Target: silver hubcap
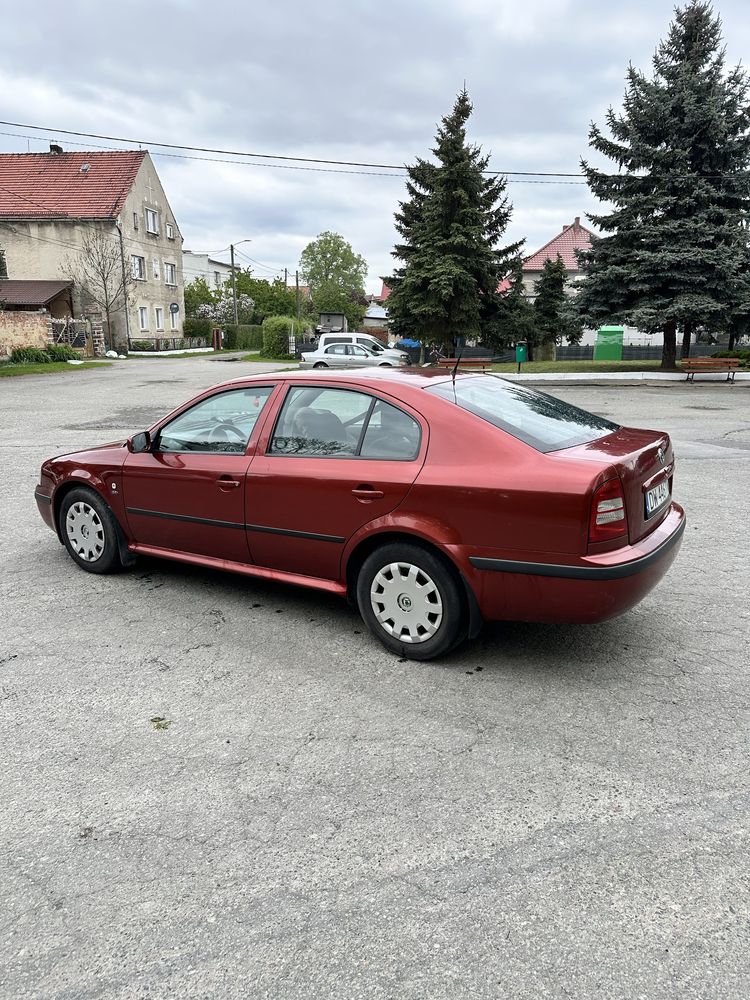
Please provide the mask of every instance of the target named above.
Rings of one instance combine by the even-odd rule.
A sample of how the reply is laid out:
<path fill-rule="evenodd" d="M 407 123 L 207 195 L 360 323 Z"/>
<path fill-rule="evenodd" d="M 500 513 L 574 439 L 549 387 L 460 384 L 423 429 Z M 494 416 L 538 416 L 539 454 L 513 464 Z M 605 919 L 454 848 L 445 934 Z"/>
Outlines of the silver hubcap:
<path fill-rule="evenodd" d="M 372 609 L 381 626 L 393 637 L 405 643 L 421 643 L 431 638 L 439 628 L 443 617 L 443 606 L 440 594 L 433 580 L 420 568 L 407 562 L 396 562 L 385 566 L 376 574 L 371 587 L 370 596 Z"/>
<path fill-rule="evenodd" d="M 78 556 L 84 560 L 93 562 L 101 556 L 105 546 L 104 527 L 98 514 L 92 507 L 84 502 L 78 502 L 71 505 L 66 516 L 66 531 L 69 542 Z"/>

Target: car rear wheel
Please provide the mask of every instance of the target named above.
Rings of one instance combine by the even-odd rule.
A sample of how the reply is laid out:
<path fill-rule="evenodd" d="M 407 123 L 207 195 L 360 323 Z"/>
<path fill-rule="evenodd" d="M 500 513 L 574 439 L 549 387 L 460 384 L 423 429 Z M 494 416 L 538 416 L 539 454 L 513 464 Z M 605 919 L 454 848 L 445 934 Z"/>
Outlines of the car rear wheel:
<path fill-rule="evenodd" d="M 99 574 L 117 572 L 122 568 L 118 543 L 117 524 L 111 510 L 99 495 L 87 488 L 75 488 L 64 497 L 61 505 L 59 519 L 61 535 L 68 552 L 75 562 L 86 571 Z"/>
<path fill-rule="evenodd" d="M 392 364 L 388 362 L 382 362 L 378 364 L 381 367 L 392 367 Z"/>
<path fill-rule="evenodd" d="M 327 368 L 328 366 L 326 363 L 322 362 L 317 362 L 319 363 L 315 363 L 313 367 L 317 369 L 323 368 Z"/>
<path fill-rule="evenodd" d="M 370 631 L 389 649 L 408 659 L 428 660 L 446 653 L 463 639 L 466 633 L 465 604 L 456 574 L 438 554 L 418 545 L 396 542 L 381 546 L 365 560 L 357 580 L 357 599 L 360 612 Z"/>

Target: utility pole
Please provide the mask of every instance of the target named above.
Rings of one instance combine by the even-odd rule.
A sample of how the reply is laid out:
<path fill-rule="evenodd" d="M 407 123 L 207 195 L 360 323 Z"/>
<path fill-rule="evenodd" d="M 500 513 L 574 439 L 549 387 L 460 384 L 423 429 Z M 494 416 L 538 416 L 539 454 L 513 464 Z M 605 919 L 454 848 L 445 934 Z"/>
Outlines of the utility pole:
<path fill-rule="evenodd" d="M 296 314 L 297 320 L 300 320 L 301 305 L 300 300 L 299 272 L 298 270 L 297 270 L 295 273 L 295 281 L 296 289 L 295 293 L 296 301 Z"/>
<path fill-rule="evenodd" d="M 284 277 L 285 291 L 288 286 L 288 270 L 285 266 L 284 273 Z"/>
<path fill-rule="evenodd" d="M 230 244 L 230 251 L 231 268 L 232 278 L 232 288 L 233 310 L 234 325 L 238 325 L 238 310 L 237 299 L 236 282 L 235 267 L 234 244 Z"/>

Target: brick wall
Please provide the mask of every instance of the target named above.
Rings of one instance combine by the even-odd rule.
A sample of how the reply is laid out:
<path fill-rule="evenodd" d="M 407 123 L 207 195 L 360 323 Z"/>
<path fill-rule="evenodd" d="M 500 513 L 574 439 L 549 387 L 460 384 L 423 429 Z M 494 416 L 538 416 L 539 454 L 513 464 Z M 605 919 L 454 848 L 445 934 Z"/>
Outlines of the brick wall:
<path fill-rule="evenodd" d="M 0 311 L 0 356 L 8 356 L 14 348 L 31 347 L 45 348 L 49 342 L 49 325 L 47 313 L 15 311 Z"/>

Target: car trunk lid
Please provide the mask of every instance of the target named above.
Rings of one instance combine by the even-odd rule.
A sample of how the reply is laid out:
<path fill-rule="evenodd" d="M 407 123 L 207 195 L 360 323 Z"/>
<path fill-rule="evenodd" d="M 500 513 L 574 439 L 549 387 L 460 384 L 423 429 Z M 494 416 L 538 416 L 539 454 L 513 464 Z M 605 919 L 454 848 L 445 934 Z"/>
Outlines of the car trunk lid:
<path fill-rule="evenodd" d="M 591 442 L 555 453 L 599 463 L 603 466 L 603 472 L 608 468 L 613 470 L 622 482 L 625 500 L 629 542 L 633 544 L 646 536 L 662 521 L 670 506 L 674 466 L 674 454 L 669 436 L 662 432 L 621 427 L 617 431 Z"/>

